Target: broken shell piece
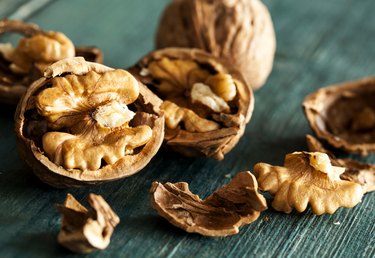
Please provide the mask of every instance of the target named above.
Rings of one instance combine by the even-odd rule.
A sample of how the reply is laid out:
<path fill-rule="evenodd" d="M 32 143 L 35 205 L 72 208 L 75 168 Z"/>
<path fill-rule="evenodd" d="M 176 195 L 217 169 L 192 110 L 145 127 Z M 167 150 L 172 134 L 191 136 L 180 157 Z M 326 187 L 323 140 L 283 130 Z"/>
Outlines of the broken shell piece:
<path fill-rule="evenodd" d="M 87 209 L 83 206 L 70 194 L 68 194 L 64 203 L 65 204 L 56 204 L 56 208 L 62 214 L 62 222 L 61 229 L 58 235 L 58 241 L 61 245 L 74 252 L 81 253 L 89 253 L 96 250 L 103 250 L 109 245 L 111 236 L 116 226 L 120 221 L 119 217 L 115 213 L 104 199 L 99 195 L 89 194 L 88 199 L 91 208 Z"/>
<path fill-rule="evenodd" d="M 151 203 L 161 216 L 167 219 L 170 223 L 191 233 L 197 233 L 202 235 L 215 237 L 232 235 L 239 233 L 239 227 L 244 224 L 249 224 L 254 221 L 259 217 L 261 211 L 264 211 L 267 207 L 264 197 L 257 192 L 258 186 L 254 176 L 249 172 L 239 172 L 230 183 L 217 190 L 206 199 L 202 200 L 196 195 L 189 191 L 188 184 L 184 182 L 163 184 L 158 182 L 154 182 L 150 190 L 152 195 Z"/>
<path fill-rule="evenodd" d="M 272 205 L 275 210 L 282 211 L 289 214 L 294 208 L 299 212 L 303 212 L 310 203 L 313 213 L 319 215 L 326 213 L 332 214 L 340 207 L 352 208 L 361 201 L 364 191 L 361 185 L 357 183 L 341 180 L 338 176 L 343 173 L 346 168 L 332 166 L 327 154 L 318 152 L 295 152 L 286 155 L 283 167 L 279 166 L 274 166 L 264 163 L 259 163 L 254 166 L 253 172 L 257 179 L 261 190 L 270 192 L 274 197 Z"/>
<path fill-rule="evenodd" d="M 232 65 L 216 58 L 210 54 L 198 49 L 176 48 L 168 48 L 154 51 L 145 56 L 134 66 L 129 71 L 165 102 L 161 108 L 164 112 L 166 120 L 164 143 L 168 147 L 189 157 L 202 156 L 209 157 L 220 160 L 235 146 L 244 132 L 246 124 L 250 119 L 254 105 L 254 98 L 251 90 L 242 76 Z"/>
<path fill-rule="evenodd" d="M 121 69 L 114 69 L 95 63 L 87 62 L 81 57 L 60 60 L 46 69 L 45 76 L 32 84 L 21 99 L 17 108 L 15 118 L 15 128 L 17 136 L 17 143 L 20 155 L 33 170 L 36 175 L 43 181 L 55 187 L 71 187 L 102 183 L 130 176 L 144 168 L 158 150 L 163 141 L 164 131 L 164 117 L 160 110 L 161 100 L 133 77 L 129 72 Z"/>
<path fill-rule="evenodd" d="M 345 167 L 345 172 L 339 176 L 341 179 L 350 181 L 361 184 L 364 189 L 364 192 L 370 192 L 375 190 L 375 165 L 370 164 L 349 159 L 341 159 L 337 158 L 334 154 L 325 149 L 321 143 L 314 137 L 310 135 L 307 135 L 306 138 L 309 151 L 316 152 L 321 152 L 326 153 L 329 157 L 332 165 L 336 166 Z"/>
<path fill-rule="evenodd" d="M 16 104 L 29 85 L 35 80 L 41 76 L 45 68 L 52 63 L 62 59 L 77 56 L 84 56 L 88 61 L 92 61 L 101 63 L 103 60 L 102 53 L 100 49 L 88 47 L 80 48 L 74 46 L 70 39 L 66 37 L 63 33 L 51 31 L 45 32 L 36 25 L 31 23 L 26 23 L 22 21 L 4 19 L 0 21 L 0 36 L 6 33 L 18 33 L 23 36 L 15 48 L 10 43 L 0 44 L 0 103 Z"/>
<path fill-rule="evenodd" d="M 306 97 L 303 103 L 304 111 L 311 128 L 316 134 L 318 138 L 324 140 L 335 148 L 341 148 L 348 152 L 366 155 L 371 152 L 375 152 L 375 77 L 370 77 L 361 80 L 339 84 L 320 89 Z"/>

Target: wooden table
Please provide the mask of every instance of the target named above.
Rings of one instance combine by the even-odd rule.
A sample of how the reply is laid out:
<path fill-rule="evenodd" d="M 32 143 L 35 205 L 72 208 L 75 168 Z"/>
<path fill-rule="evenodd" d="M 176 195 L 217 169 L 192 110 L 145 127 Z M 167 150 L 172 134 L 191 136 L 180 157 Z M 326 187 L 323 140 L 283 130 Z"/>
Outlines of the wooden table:
<path fill-rule="evenodd" d="M 242 227 L 239 235 L 223 238 L 209 238 L 187 233 L 170 225 L 151 208 L 148 191 L 152 181 L 170 182 L 185 181 L 189 183 L 193 192 L 205 197 L 217 188 L 229 182 L 231 177 L 241 170 L 251 170 L 254 164 L 261 161 L 281 165 L 285 154 L 294 151 L 306 150 L 305 134 L 311 133 L 301 108 L 301 101 L 307 94 L 323 86 L 374 74 L 375 70 L 375 1 L 371 0 L 282 0 L 266 0 L 275 24 L 278 47 L 273 72 L 265 86 L 255 93 L 256 101 L 254 114 L 244 136 L 234 150 L 221 162 L 202 158 L 190 159 L 160 151 L 145 169 L 130 178 L 97 186 L 75 189 L 58 190 L 41 183 L 22 163 L 17 154 L 13 129 L 13 107 L 1 106 L 0 123 L 0 257 L 74 257 L 72 253 L 58 246 L 56 238 L 60 225 L 60 217 L 52 204 L 63 202 L 67 193 L 71 193 L 85 203 L 85 196 L 90 192 L 101 194 L 111 205 L 121 218 L 121 222 L 115 231 L 110 245 L 105 251 L 92 253 L 92 257 L 291 257 L 375 257 L 375 244 L 374 193 L 367 194 L 359 205 L 351 209 L 340 209 L 333 215 L 314 216 L 311 212 L 285 214 L 277 212 L 270 208 L 261 214 L 260 218 L 252 224 Z M 53 1 L 45 0 L 0 0 L 0 17 L 16 18 L 37 23 L 46 30 L 64 31 L 77 45 L 96 45 L 104 50 L 106 65 L 123 68 L 128 67 L 153 48 L 153 39 L 159 16 L 169 0 L 108 0 Z M 374 154 L 366 160 L 375 162 Z"/>

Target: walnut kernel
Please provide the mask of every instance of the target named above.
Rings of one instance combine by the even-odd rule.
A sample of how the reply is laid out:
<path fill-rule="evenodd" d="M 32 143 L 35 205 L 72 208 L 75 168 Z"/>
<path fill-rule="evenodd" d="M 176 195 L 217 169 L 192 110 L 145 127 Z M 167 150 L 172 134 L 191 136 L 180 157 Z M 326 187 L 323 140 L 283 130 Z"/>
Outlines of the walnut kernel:
<path fill-rule="evenodd" d="M 253 170 L 259 184 L 259 188 L 263 191 L 269 191 L 274 197 L 272 204 L 273 208 L 279 211 L 290 213 L 295 208 L 298 212 L 302 212 L 306 209 L 308 204 L 311 204 L 312 212 L 318 215 L 325 213 L 333 213 L 340 207 L 352 208 L 361 201 L 364 191 L 361 185 L 353 182 L 345 181 L 341 180 L 339 176 L 345 171 L 345 168 L 332 166 L 327 154 L 318 152 L 296 152 L 286 155 L 283 167 L 260 163 L 256 164 Z"/>

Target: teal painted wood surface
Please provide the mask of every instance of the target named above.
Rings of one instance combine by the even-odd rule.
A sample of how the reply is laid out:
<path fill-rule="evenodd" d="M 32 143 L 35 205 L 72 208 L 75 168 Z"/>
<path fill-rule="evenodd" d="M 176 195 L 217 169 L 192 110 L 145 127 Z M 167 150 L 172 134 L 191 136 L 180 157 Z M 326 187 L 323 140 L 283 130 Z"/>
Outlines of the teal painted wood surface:
<path fill-rule="evenodd" d="M 192 191 L 204 197 L 231 179 L 238 171 L 251 169 L 255 163 L 262 161 L 280 165 L 286 153 L 306 149 L 304 135 L 311 132 L 301 110 L 301 102 L 305 95 L 320 87 L 342 81 L 355 79 L 375 73 L 375 17 L 373 13 L 375 2 L 371 0 L 298 0 L 265 0 L 271 12 L 276 30 L 278 47 L 273 71 L 266 85 L 255 94 L 256 101 L 254 114 L 244 136 L 234 150 L 221 162 L 201 158 L 191 159 L 160 151 L 145 169 L 130 178 L 93 187 L 61 190 L 54 189 L 40 182 L 22 163 L 17 154 L 13 129 L 13 108 L 0 105 L 0 257 L 80 257 L 58 246 L 56 239 L 61 219 L 52 204 L 62 202 L 69 191 L 83 203 L 88 192 L 100 194 L 108 201 L 121 218 L 121 222 L 114 232 L 110 246 L 104 251 L 92 253 L 90 257 L 300 257 L 375 257 L 375 193 L 366 194 L 361 204 L 352 209 L 340 209 L 333 215 L 314 216 L 310 211 L 288 215 L 276 212 L 272 208 L 262 213 L 257 221 L 241 228 L 239 235 L 223 238 L 209 238 L 187 233 L 172 226 L 156 214 L 150 205 L 148 190 L 152 181 L 185 181 L 189 183 Z M 0 0 L 0 17 L 22 18 L 37 23 L 45 29 L 63 31 L 78 45 L 96 45 L 104 50 L 106 65 L 124 68 L 134 63 L 143 55 L 153 49 L 153 39 L 159 16 L 169 0 L 147 0 L 143 1 L 121 0 L 91 0 L 21 1 Z M 364 159 L 375 164 L 375 155 Z M 25 5 L 33 10 L 28 13 L 23 9 Z"/>

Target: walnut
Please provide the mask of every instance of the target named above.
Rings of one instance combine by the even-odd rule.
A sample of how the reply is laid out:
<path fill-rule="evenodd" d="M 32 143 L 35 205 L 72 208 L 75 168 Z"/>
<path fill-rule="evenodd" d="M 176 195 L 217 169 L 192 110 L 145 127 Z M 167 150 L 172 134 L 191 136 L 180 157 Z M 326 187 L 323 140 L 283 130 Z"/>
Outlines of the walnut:
<path fill-rule="evenodd" d="M 364 191 L 361 185 L 354 182 L 345 181 L 340 179 L 340 175 L 345 171 L 345 168 L 332 166 L 327 154 L 318 152 L 295 152 L 286 155 L 283 167 L 260 163 L 255 165 L 253 172 L 257 179 L 261 190 L 270 192 L 274 197 L 272 204 L 274 209 L 288 213 L 294 208 L 299 212 L 304 212 L 308 204 L 311 204 L 312 212 L 318 215 L 325 213 L 333 213 L 340 207 L 344 207 L 349 208 L 353 207 L 361 201 Z"/>
<path fill-rule="evenodd" d="M 335 166 L 345 167 L 345 172 L 339 176 L 341 179 L 350 181 L 361 184 L 365 192 L 370 192 L 375 190 L 375 165 L 370 164 L 357 161 L 349 159 L 340 159 L 336 157 L 333 153 L 325 149 L 321 143 L 314 137 L 308 134 L 306 137 L 309 151 L 316 152 L 321 152 L 325 153 L 329 156 L 331 163 Z"/>
<path fill-rule="evenodd" d="M 173 0 L 165 10 L 160 21 L 156 37 L 156 48 L 175 47 L 198 48 L 211 53 L 215 56 L 226 60 L 231 63 L 240 70 L 250 86 L 254 89 L 260 88 L 265 82 L 272 69 L 276 46 L 275 34 L 271 18 L 266 6 L 259 0 Z"/>
<path fill-rule="evenodd" d="M 47 66 L 54 62 L 65 58 L 77 56 L 83 56 L 90 61 L 102 62 L 102 54 L 100 50 L 96 48 L 75 48 L 70 39 L 66 37 L 63 33 L 51 31 L 47 32 L 41 30 L 37 25 L 30 23 L 25 23 L 21 21 L 4 19 L 0 21 L 0 35 L 7 33 L 18 33 L 24 36 L 19 42 L 16 48 L 9 43 L 0 44 L 0 103 L 16 104 L 31 82 L 40 77 Z"/>
<path fill-rule="evenodd" d="M 243 134 L 246 124 L 250 119 L 254 103 L 252 91 L 247 86 L 241 75 L 230 66 L 207 53 L 197 49 L 168 48 L 163 50 L 154 51 L 144 57 L 134 66 L 130 69 L 131 73 L 165 101 L 161 107 L 165 114 L 166 127 L 164 143 L 169 147 L 187 156 L 202 156 L 211 157 L 219 160 L 223 159 L 225 154 L 233 148 Z"/>
<path fill-rule="evenodd" d="M 89 253 L 96 250 L 103 250 L 109 245 L 111 236 L 116 226 L 120 221 L 119 217 L 115 213 L 104 199 L 99 195 L 89 194 L 88 201 L 91 207 L 89 210 L 83 206 L 70 194 L 68 194 L 64 203 L 65 204 L 56 204 L 56 208 L 62 215 L 62 222 L 61 229 L 58 235 L 58 241 L 61 245 L 74 252 L 81 253 Z"/>
<path fill-rule="evenodd" d="M 151 92 L 134 78 L 131 74 L 124 70 L 114 69 L 98 64 L 87 62 L 81 57 L 60 60 L 46 69 L 44 77 L 36 81 L 30 86 L 18 105 L 16 113 L 16 127 L 17 141 L 21 156 L 41 180 L 56 187 L 66 187 L 100 183 L 129 176 L 137 172 L 145 166 L 156 153 L 162 142 L 164 134 L 164 119 L 159 109 L 162 102 Z"/>
<path fill-rule="evenodd" d="M 340 84 L 322 88 L 306 97 L 303 103 L 304 111 L 310 126 L 316 134 L 318 138 L 325 141 L 335 148 L 339 148 L 351 153 L 357 153 L 363 155 L 367 155 L 375 151 L 375 77 L 371 77 L 351 82 L 347 82 Z"/>
<path fill-rule="evenodd" d="M 203 201 L 196 195 L 190 192 L 187 183 L 183 182 L 162 184 L 158 182 L 154 182 L 150 190 L 152 195 L 151 201 L 153 206 L 161 216 L 167 219 L 170 223 L 191 233 L 197 233 L 203 235 L 216 237 L 237 234 L 241 225 L 248 224 L 256 220 L 259 216 L 261 211 L 264 211 L 267 207 L 265 198 L 257 192 L 257 182 L 254 176 L 249 172 L 240 172 L 234 177 L 230 183 L 217 190 Z"/>

